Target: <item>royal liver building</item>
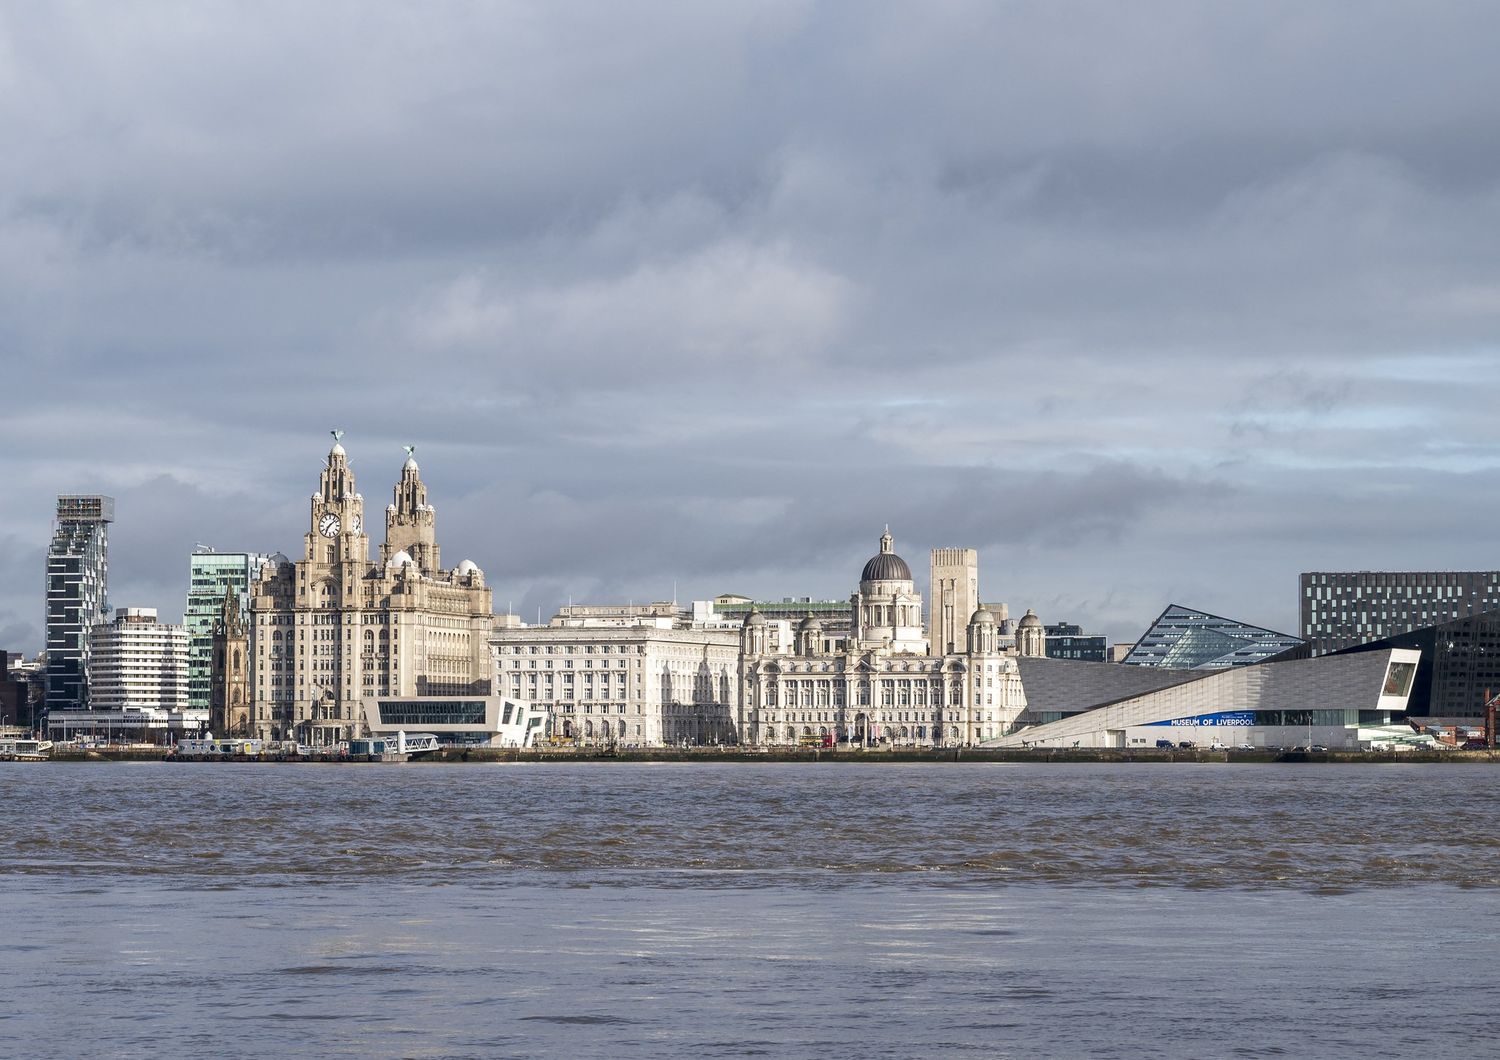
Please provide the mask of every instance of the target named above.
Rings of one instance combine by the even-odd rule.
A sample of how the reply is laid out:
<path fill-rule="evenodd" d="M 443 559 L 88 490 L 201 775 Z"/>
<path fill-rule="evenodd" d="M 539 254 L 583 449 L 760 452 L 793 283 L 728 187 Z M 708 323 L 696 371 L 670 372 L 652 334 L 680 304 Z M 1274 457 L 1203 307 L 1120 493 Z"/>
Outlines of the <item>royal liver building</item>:
<path fill-rule="evenodd" d="M 1016 658 L 1001 647 L 995 615 L 980 605 L 969 614 L 963 642 L 950 651 L 932 652 L 924 632 L 923 603 L 906 562 L 895 553 L 888 529 L 880 540 L 880 551 L 865 564 L 858 590 L 851 598 L 849 635 L 830 637 L 812 614 L 801 622 L 790 650 L 777 650 L 768 636 L 766 619 L 752 609 L 742 627 L 740 661 L 741 729 L 744 743 L 768 745 L 846 741 L 865 746 L 880 744 L 965 746 L 1002 735 L 1026 705 Z M 1041 655 L 1040 622 L 1028 615 L 1017 635 L 1019 653 Z M 934 620 L 935 636 L 943 626 Z"/>
<path fill-rule="evenodd" d="M 386 513 L 385 540 L 377 562 L 370 562 L 363 501 L 337 432 L 316 492 L 312 493 L 303 559 L 293 562 L 280 555 L 266 564 L 251 594 L 250 629 L 252 672 L 251 730 L 262 738 L 295 738 L 311 744 L 330 744 L 359 734 L 362 696 L 489 695 L 493 670 L 487 637 L 492 623 L 492 596 L 477 565 L 465 560 L 450 570 L 441 567 L 435 532 L 435 513 L 410 450 Z"/>

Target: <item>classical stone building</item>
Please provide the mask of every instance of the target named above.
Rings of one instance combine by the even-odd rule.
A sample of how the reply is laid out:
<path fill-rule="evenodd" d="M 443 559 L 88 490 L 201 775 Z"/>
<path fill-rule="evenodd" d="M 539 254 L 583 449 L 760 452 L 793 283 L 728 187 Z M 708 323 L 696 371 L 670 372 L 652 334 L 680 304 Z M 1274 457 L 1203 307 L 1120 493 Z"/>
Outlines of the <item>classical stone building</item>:
<path fill-rule="evenodd" d="M 360 699 L 367 696 L 428 696 L 489 695 L 492 673 L 488 636 L 493 621 L 491 593 L 478 566 L 466 559 L 451 570 L 440 567 L 434 512 L 410 449 L 386 513 L 385 539 L 378 562 L 370 562 L 363 501 L 337 431 L 311 502 L 302 558 L 294 562 L 278 556 L 265 565 L 253 589 L 250 608 L 251 730 L 258 736 L 327 744 L 358 735 L 363 724 Z"/>
<path fill-rule="evenodd" d="M 740 728 L 743 743 L 768 745 L 847 742 L 863 745 L 967 746 L 1002 735 L 1026 706 L 1016 660 L 1001 649 L 995 616 L 981 606 L 966 618 L 962 651 L 932 653 L 923 631 L 922 600 L 906 562 L 894 552 L 889 530 L 881 536 L 880 551 L 866 563 L 850 605 L 851 633 L 847 640 L 829 641 L 817 617 L 809 615 L 799 627 L 790 652 L 770 644 L 765 617 L 752 610 L 742 626 L 739 664 Z M 959 568 L 956 577 L 966 578 L 968 555 L 942 556 L 942 568 Z M 978 598 L 965 579 L 945 593 L 946 600 Z"/>
<path fill-rule="evenodd" d="M 241 611 L 240 594 L 229 587 L 225 592 L 220 612 L 213 625 L 210 644 L 209 687 L 209 728 L 216 736 L 244 736 L 250 733 L 249 631 Z"/>
<path fill-rule="evenodd" d="M 665 628 L 644 617 L 635 626 L 620 626 L 608 617 L 596 624 L 567 626 L 497 625 L 490 638 L 495 655 L 496 694 L 546 707 L 551 713 L 551 737 L 585 745 L 616 744 L 644 746 L 730 744 L 740 742 L 736 723 L 738 636 L 732 631 Z"/>

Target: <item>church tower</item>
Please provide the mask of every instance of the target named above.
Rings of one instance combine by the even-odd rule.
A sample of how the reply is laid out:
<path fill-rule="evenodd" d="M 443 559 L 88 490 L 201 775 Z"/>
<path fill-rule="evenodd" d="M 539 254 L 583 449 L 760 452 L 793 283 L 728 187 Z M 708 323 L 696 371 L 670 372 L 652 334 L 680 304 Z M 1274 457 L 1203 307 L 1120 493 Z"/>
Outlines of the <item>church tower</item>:
<path fill-rule="evenodd" d="M 395 487 L 393 501 L 386 509 L 386 538 L 381 550 L 381 565 L 389 564 L 393 557 L 404 551 L 423 575 L 431 575 L 440 570 L 439 548 L 435 534 L 435 509 L 428 503 L 425 485 L 421 480 L 419 467 L 414 457 L 415 446 L 407 446 L 408 455 L 399 481 Z"/>
<path fill-rule="evenodd" d="M 249 733 L 249 664 L 248 629 L 241 617 L 239 597 L 233 587 L 226 590 L 220 614 L 214 625 L 211 642 L 209 731 L 220 736 L 245 735 Z"/>

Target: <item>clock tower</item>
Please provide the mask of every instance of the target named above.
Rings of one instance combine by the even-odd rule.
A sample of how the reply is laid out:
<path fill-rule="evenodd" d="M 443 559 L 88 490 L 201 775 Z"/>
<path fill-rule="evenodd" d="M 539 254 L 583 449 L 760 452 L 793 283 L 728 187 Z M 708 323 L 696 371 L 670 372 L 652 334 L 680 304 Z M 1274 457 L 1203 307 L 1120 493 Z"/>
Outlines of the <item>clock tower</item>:
<path fill-rule="evenodd" d="M 387 515 L 386 539 L 377 562 L 370 562 L 363 503 L 337 430 L 316 490 L 311 496 L 303 557 L 295 563 L 281 556 L 266 564 L 251 593 L 250 656 L 252 689 L 249 727 L 258 736 L 329 746 L 358 734 L 364 726 L 364 704 L 378 696 L 482 696 L 490 693 L 493 665 L 487 638 L 493 622 L 491 593 L 478 566 L 466 560 L 452 570 L 440 569 L 434 513 L 410 450 Z"/>
<path fill-rule="evenodd" d="M 332 431 L 335 441 L 320 477 L 320 489 L 311 496 L 309 529 L 305 537 L 304 560 L 314 564 L 364 563 L 368 561 L 368 538 L 363 530 L 363 496 L 355 489 L 355 479 L 340 441 L 343 431 Z"/>

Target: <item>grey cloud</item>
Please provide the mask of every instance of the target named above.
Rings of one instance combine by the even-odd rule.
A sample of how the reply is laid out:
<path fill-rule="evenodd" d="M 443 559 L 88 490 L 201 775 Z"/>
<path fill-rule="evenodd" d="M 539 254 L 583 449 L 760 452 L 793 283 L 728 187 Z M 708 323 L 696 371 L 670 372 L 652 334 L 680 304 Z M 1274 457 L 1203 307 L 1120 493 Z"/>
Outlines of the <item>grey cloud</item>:
<path fill-rule="evenodd" d="M 40 565 L 53 493 L 98 488 L 119 496 L 114 596 L 175 611 L 192 542 L 294 550 L 329 427 L 345 427 L 363 493 L 383 505 L 406 441 L 419 443 L 450 557 L 480 561 L 503 596 L 545 609 L 566 596 L 748 591 L 841 596 L 887 519 L 915 564 L 933 544 L 975 544 L 1000 595 L 1131 637 L 1169 598 L 1287 628 L 1298 568 L 1341 562 L 1492 566 L 1496 322 L 1500 322 L 1500 147 L 1488 131 L 1498 78 L 1489 52 L 1500 18 L 1491 4 L 1210 7 L 1184 2 L 924 6 L 919 19 L 900 8 L 796 2 L 747 5 L 397 5 L 17 5 L 0 19 L 0 355 L 8 409 L 0 427 L 14 485 L 1 532 L 0 629 L 38 648 Z"/>

